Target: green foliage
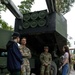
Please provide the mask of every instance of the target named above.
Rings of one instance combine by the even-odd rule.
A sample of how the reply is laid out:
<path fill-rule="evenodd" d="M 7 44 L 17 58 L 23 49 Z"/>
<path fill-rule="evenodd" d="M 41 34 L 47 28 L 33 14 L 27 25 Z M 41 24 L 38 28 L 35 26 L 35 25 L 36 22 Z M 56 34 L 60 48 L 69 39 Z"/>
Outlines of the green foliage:
<path fill-rule="evenodd" d="M 8 25 L 5 21 L 1 19 L 1 11 L 6 11 L 7 7 L 6 9 L 6 6 L 1 4 L 1 1 L 0 3 L 0 27 L 1 29 L 10 30 L 12 31 L 13 30 L 12 26 L 8 26 Z"/>
<path fill-rule="evenodd" d="M 63 13 L 64 14 L 68 12 L 69 10 L 70 12 L 70 7 L 72 7 L 72 5 L 75 1 L 75 0 L 56 0 L 56 8 L 57 12 Z"/>
<path fill-rule="evenodd" d="M 22 2 L 21 0 L 21 5 L 18 5 L 20 12 L 23 14 L 30 12 L 32 5 L 34 1 L 35 0 L 23 0 Z"/>
<path fill-rule="evenodd" d="M 1 1 L 0 3 L 0 19 L 1 17 L 1 11 L 6 11 L 6 6 L 1 4 Z"/>
<path fill-rule="evenodd" d="M 75 48 L 73 53 L 75 54 Z"/>
<path fill-rule="evenodd" d="M 67 40 L 67 44 L 70 48 L 71 46 L 71 44 L 69 40 Z"/>
<path fill-rule="evenodd" d="M 75 1 L 75 0 L 55 0 L 56 2 L 56 8 L 57 12 L 59 12 L 63 14 L 68 13 L 66 12 L 70 11 L 70 7 L 72 7 L 72 5 Z M 23 0 L 22 2 L 21 0 L 21 5 L 18 6 L 20 11 L 22 11 L 20 12 L 24 14 L 30 12 L 32 6 L 34 2 L 34 0 Z"/>
<path fill-rule="evenodd" d="M 0 20 L 0 28 L 2 29 L 9 30 L 13 31 L 13 30 L 12 26 L 8 26 L 8 24 L 4 21 L 1 19 Z"/>
<path fill-rule="evenodd" d="M 5 6 L 1 4 L 0 5 L 0 13 L 2 11 L 6 11 L 6 6 Z"/>

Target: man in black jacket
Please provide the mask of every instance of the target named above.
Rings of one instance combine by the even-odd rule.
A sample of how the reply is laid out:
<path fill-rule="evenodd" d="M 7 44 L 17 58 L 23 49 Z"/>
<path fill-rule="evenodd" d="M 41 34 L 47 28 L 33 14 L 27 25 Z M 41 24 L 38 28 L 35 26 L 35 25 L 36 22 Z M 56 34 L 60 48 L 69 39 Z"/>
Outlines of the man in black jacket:
<path fill-rule="evenodd" d="M 7 68 L 9 71 L 11 75 L 21 75 L 21 66 L 23 62 L 22 56 L 18 47 L 18 44 L 17 44 L 20 40 L 19 36 L 20 38 L 20 34 L 18 32 L 14 32 L 12 36 L 12 39 L 14 40 L 10 40 L 7 44 L 6 46 L 8 54 L 7 55 Z"/>

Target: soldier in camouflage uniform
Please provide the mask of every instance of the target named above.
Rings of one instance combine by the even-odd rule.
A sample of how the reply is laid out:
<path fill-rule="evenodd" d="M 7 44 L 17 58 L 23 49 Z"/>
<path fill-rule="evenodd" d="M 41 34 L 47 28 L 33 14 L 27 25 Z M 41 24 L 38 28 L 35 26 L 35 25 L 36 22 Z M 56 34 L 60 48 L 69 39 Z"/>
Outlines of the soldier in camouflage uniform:
<path fill-rule="evenodd" d="M 50 70 L 52 58 L 50 53 L 48 51 L 48 46 L 46 46 L 44 47 L 44 51 L 45 52 L 41 53 L 40 57 L 41 65 L 41 75 L 50 75 Z"/>
<path fill-rule="evenodd" d="M 21 43 L 20 47 L 19 47 L 23 57 L 23 62 L 24 62 L 22 66 L 22 75 L 30 75 L 30 66 L 29 59 L 31 58 L 31 54 L 30 49 L 26 47 L 26 38 L 25 37 L 21 39 Z"/>

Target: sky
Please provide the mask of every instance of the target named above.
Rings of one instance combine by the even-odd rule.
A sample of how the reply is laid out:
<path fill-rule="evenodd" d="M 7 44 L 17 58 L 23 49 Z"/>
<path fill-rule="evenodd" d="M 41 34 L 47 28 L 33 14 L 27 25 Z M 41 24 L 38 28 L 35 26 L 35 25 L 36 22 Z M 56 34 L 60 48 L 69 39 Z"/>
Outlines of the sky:
<path fill-rule="evenodd" d="M 68 38 L 70 42 L 71 41 L 72 42 L 72 46 L 74 46 L 75 36 L 75 3 L 74 3 L 72 8 L 71 6 L 71 10 L 63 16 L 67 19 L 67 32 L 69 36 Z M 8 10 L 6 12 L 2 12 L 2 19 L 6 21 L 7 23 L 13 27 L 14 27 L 15 19 L 14 15 Z M 42 0 L 38 1 L 40 0 L 35 0 L 35 2 L 32 7 L 31 11 L 35 11 L 40 10 L 47 9 L 46 3 L 45 0 Z M 21 0 L 12 0 L 16 6 L 20 4 Z M 69 39 L 69 37 L 72 37 L 72 39 Z"/>
<path fill-rule="evenodd" d="M 75 39 L 75 4 L 74 2 L 73 7 L 71 7 L 71 10 L 63 16 L 67 19 L 67 32 L 69 36 L 69 37 L 68 37 L 69 41 L 72 42 L 72 46 L 75 47 L 74 43 Z M 71 37 L 73 38 L 71 39 L 69 38 L 70 36 Z"/>

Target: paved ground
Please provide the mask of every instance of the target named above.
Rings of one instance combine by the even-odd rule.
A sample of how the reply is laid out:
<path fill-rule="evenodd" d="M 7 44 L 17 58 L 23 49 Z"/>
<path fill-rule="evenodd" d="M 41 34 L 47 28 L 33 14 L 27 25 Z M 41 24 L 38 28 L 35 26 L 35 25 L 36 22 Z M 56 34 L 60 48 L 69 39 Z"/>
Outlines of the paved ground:
<path fill-rule="evenodd" d="M 71 75 L 75 75 L 75 71 L 73 69 L 70 74 Z"/>

